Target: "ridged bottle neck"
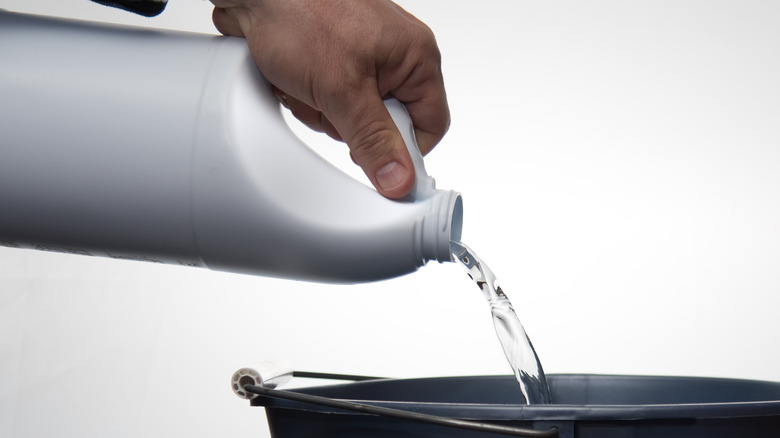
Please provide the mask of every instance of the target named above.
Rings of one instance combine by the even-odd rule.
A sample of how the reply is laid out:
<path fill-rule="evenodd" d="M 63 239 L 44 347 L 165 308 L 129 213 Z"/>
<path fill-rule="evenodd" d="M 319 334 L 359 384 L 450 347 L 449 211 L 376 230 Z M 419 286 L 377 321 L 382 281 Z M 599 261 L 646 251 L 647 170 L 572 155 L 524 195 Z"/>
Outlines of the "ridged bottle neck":
<path fill-rule="evenodd" d="M 422 257 L 425 261 L 430 260 L 436 260 L 440 262 L 451 262 L 450 241 L 460 241 L 462 229 L 463 208 L 461 195 L 454 191 L 437 190 L 430 199 L 430 213 L 420 219 L 420 239 L 419 243 Z"/>

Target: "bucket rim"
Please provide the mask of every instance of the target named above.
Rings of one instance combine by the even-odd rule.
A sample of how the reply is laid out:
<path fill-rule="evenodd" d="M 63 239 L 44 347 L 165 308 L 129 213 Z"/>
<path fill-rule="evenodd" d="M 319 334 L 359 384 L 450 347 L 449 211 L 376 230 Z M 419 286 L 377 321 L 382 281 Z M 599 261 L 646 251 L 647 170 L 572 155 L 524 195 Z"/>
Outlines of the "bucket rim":
<path fill-rule="evenodd" d="M 571 380 L 603 384 L 607 381 L 640 382 L 644 384 L 662 382 L 666 385 L 696 385 L 700 387 L 739 387 L 743 385 L 751 387 L 765 387 L 778 394 L 774 400 L 750 400 L 715 402 L 613 404 L 573 404 L 527 405 L 523 403 L 469 403 L 435 402 L 407 400 L 398 401 L 343 397 L 339 397 L 339 393 L 358 387 L 375 387 L 381 393 L 381 389 L 400 384 L 408 385 L 438 383 L 450 383 L 456 385 L 465 381 L 496 380 L 512 380 L 515 376 L 466 376 L 371 380 L 342 384 L 292 389 L 288 391 L 304 394 L 311 394 L 375 406 L 423 413 L 431 415 L 469 420 L 502 421 L 614 421 L 665 420 L 780 416 L 780 382 L 712 377 L 589 374 L 548 374 L 548 380 L 553 391 L 556 385 Z M 283 409 L 334 414 L 368 415 L 301 402 L 259 396 L 250 403 L 254 406 L 263 406 L 270 410 Z"/>

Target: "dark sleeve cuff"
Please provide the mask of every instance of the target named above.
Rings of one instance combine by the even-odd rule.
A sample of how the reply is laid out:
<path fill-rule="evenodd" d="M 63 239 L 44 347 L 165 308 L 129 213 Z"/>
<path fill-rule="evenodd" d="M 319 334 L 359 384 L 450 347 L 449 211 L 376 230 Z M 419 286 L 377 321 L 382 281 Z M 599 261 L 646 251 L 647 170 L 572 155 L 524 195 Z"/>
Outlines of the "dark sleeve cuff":
<path fill-rule="evenodd" d="M 164 10 L 168 0 L 91 0 L 104 5 L 118 8 L 149 17 L 155 16 L 159 14 Z"/>

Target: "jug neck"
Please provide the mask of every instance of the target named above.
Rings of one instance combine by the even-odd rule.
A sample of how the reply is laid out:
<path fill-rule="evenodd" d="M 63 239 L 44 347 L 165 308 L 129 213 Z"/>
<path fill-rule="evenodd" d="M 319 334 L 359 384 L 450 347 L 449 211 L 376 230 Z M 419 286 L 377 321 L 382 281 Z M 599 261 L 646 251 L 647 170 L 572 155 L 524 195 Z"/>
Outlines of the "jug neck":
<path fill-rule="evenodd" d="M 461 238 L 463 214 L 462 198 L 459 193 L 453 191 L 435 190 L 430 198 L 431 206 L 430 214 L 425 215 L 419 219 L 417 224 L 419 240 L 418 248 L 420 248 L 422 260 L 436 260 L 440 262 L 451 262 L 450 241 L 460 242 Z"/>

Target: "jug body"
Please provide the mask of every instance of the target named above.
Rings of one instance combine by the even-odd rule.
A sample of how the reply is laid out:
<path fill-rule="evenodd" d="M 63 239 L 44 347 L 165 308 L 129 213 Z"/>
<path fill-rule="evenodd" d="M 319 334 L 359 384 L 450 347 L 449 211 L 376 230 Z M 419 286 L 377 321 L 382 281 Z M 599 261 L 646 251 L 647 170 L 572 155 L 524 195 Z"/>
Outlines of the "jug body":
<path fill-rule="evenodd" d="M 411 201 L 391 201 L 343 173 L 300 142 L 285 123 L 279 106 L 240 38 L 129 28 L 0 12 L 0 155 L 0 245 L 203 267 L 236 272 L 323 282 L 364 282 L 410 273 L 430 260 L 449 261 L 448 240 L 460 233 L 461 200 L 456 192 L 434 190 Z"/>

